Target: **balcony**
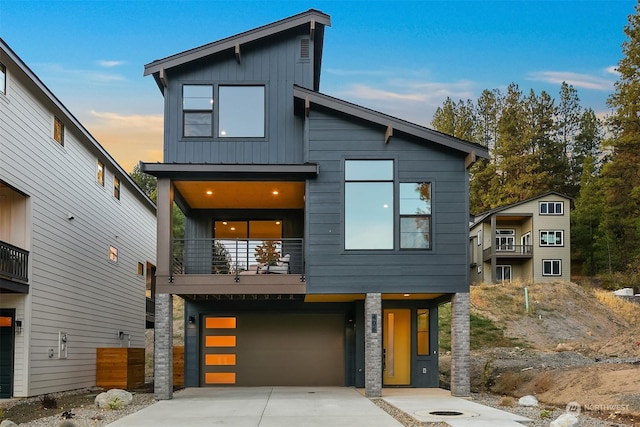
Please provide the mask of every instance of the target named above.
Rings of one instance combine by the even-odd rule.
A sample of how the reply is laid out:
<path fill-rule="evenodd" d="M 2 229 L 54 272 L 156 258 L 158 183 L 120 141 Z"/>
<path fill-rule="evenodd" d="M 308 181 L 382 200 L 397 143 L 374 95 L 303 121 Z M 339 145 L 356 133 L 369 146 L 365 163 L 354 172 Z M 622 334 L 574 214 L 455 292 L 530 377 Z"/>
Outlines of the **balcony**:
<path fill-rule="evenodd" d="M 157 277 L 157 292 L 180 294 L 300 294 L 305 292 L 304 257 L 304 238 L 279 238 L 277 239 L 173 239 L 171 245 L 171 255 L 170 276 L 167 278 Z"/>
<path fill-rule="evenodd" d="M 5 242 L 0 241 L 0 276 L 7 277 L 12 280 L 22 282 L 28 282 L 28 264 L 29 252 Z"/>
<path fill-rule="evenodd" d="M 528 259 L 532 258 L 533 252 L 533 245 L 521 245 L 506 244 L 502 245 L 498 245 L 487 248 L 483 250 L 483 261 L 489 261 L 492 257 L 499 258 L 524 259 Z"/>

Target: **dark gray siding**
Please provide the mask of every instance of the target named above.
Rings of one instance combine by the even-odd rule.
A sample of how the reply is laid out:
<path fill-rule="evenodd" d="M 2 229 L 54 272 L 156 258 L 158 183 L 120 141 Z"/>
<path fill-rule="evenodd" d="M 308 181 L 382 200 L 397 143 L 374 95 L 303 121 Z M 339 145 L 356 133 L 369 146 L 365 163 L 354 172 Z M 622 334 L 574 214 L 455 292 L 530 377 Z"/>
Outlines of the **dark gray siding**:
<path fill-rule="evenodd" d="M 307 196 L 307 289 L 309 293 L 342 293 L 359 292 L 408 293 L 429 292 L 448 293 L 468 290 L 468 181 L 463 155 L 438 146 L 394 135 L 386 145 L 384 139 L 385 128 L 327 113 L 313 110 L 309 119 L 309 161 L 320 164 L 318 179 L 309 181 Z M 345 251 L 343 233 L 343 171 L 344 159 L 371 159 L 375 158 L 394 159 L 397 197 L 397 182 L 432 182 L 432 251 Z"/>
<path fill-rule="evenodd" d="M 213 59 L 198 61 L 180 68 L 168 71 L 168 86 L 165 91 L 165 130 L 164 163 L 229 163 L 252 164 L 294 164 L 303 162 L 302 119 L 293 115 L 293 84 L 313 88 L 313 59 L 300 59 L 300 40 L 304 35 L 291 32 L 288 38 L 276 38 L 241 46 L 241 64 L 236 61 L 233 52 L 221 53 Z M 264 84 L 266 88 L 266 138 L 243 139 L 238 138 L 182 138 L 181 88 L 183 84 L 235 84 Z M 313 58 L 313 43 L 310 43 L 310 58 Z"/>

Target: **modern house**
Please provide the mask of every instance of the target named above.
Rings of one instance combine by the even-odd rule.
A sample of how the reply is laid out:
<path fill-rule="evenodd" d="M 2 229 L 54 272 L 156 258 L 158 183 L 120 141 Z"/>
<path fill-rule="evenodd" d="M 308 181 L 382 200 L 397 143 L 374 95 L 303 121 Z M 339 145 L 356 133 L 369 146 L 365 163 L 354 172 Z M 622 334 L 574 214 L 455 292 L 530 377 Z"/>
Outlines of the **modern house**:
<path fill-rule="evenodd" d="M 539 282 L 551 282 L 559 280 L 570 280 L 571 267 L 570 246 L 570 198 L 560 193 L 550 192 L 516 203 L 494 209 L 475 216 L 470 226 L 470 239 L 471 268 L 470 275 L 471 283 L 493 283 L 517 280 Z"/>
<path fill-rule="evenodd" d="M 0 38 L 0 397 L 24 397 L 96 385 L 96 347 L 144 347 L 145 319 L 145 290 L 154 269 L 156 232 L 155 205 L 72 114 L 4 41 Z"/>
<path fill-rule="evenodd" d="M 438 305 L 453 300 L 453 394 L 469 394 L 468 168 L 478 157 L 489 157 L 485 148 L 319 92 L 325 30 L 330 24 L 329 16 L 314 9 L 294 16 L 146 64 L 144 74 L 153 76 L 165 100 L 164 163 L 143 163 L 143 171 L 158 178 L 158 257 L 156 291 L 155 393 L 160 400 L 172 398 L 172 294 L 185 299 L 185 386 L 194 387 L 217 385 L 320 385 L 365 387 L 369 396 L 379 395 L 383 386 L 438 387 Z M 172 237 L 171 214 L 174 202 L 185 213 L 185 238 Z"/>

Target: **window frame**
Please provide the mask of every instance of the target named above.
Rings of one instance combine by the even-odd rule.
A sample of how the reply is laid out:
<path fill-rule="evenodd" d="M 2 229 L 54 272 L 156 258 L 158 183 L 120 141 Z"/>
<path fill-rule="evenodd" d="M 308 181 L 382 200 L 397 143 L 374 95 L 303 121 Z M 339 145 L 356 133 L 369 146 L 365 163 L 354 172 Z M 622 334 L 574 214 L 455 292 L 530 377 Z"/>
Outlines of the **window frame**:
<path fill-rule="evenodd" d="M 351 158 L 343 160 L 343 201 L 344 205 L 343 236 L 343 249 L 348 252 L 361 251 L 392 251 L 396 249 L 396 231 L 395 198 L 395 194 L 396 160 L 387 158 Z M 347 214 L 347 188 L 349 184 L 363 184 L 370 183 L 374 184 L 387 183 L 391 183 L 391 246 L 382 248 L 348 247 L 347 244 L 348 227 Z M 391 177 L 383 179 L 382 178 L 376 179 L 371 177 L 357 178 L 347 177 L 347 162 L 391 162 Z"/>
<path fill-rule="evenodd" d="M 539 201 L 539 215 L 564 215 L 564 202 L 560 201 Z M 553 206 L 554 212 L 550 213 L 549 210 L 549 206 Z M 561 208 L 559 213 L 557 209 L 558 205 Z M 544 210 L 543 208 L 544 205 Z"/>
<path fill-rule="evenodd" d="M 418 357 L 423 356 L 427 356 L 431 355 L 430 330 L 430 308 L 417 308 L 415 313 L 416 317 L 416 354 Z M 426 320 L 426 328 L 421 325 L 420 318 L 422 315 Z M 426 349 L 424 348 L 426 345 Z"/>
<path fill-rule="evenodd" d="M 412 182 L 398 182 L 398 204 L 401 205 L 402 196 L 402 191 L 401 189 L 403 184 L 425 185 L 426 183 L 429 187 L 429 214 L 403 214 L 401 206 L 398 208 L 398 236 L 399 234 L 398 247 L 401 250 L 432 250 L 433 246 L 432 236 L 433 224 L 432 202 L 433 200 L 433 185 L 431 181 L 418 182 L 420 183 Z M 429 238 L 427 242 L 428 243 L 427 247 L 404 247 L 402 244 L 402 235 L 403 231 L 402 224 L 402 220 L 407 218 L 424 218 L 428 219 L 428 232 Z"/>
<path fill-rule="evenodd" d="M 120 200 L 121 196 L 121 183 L 120 179 L 115 176 L 113 178 L 113 197 L 118 200 Z"/>
<path fill-rule="evenodd" d="M 495 244 L 496 252 L 515 252 L 516 248 L 515 235 L 516 237 L 516 229 L 511 229 L 502 228 L 496 229 L 495 238 Z M 511 243 L 500 244 L 498 239 L 500 239 L 503 238 L 511 240 Z M 502 231 L 506 231 L 511 233 L 499 233 Z M 506 249 L 499 249 L 502 247 L 506 247 Z"/>
<path fill-rule="evenodd" d="M 482 230 L 478 230 L 477 233 L 477 246 L 481 246 L 483 242 L 482 241 Z"/>
<path fill-rule="evenodd" d="M 53 139 L 61 146 L 65 146 L 65 126 L 61 119 L 54 115 L 53 128 Z"/>
<path fill-rule="evenodd" d="M 105 185 L 105 168 L 104 163 L 99 160 L 97 160 L 96 177 L 96 181 L 100 186 L 104 187 Z"/>
<path fill-rule="evenodd" d="M 562 260 L 560 259 L 543 259 L 542 262 L 542 276 L 547 277 L 558 277 L 562 276 Z M 550 273 L 546 273 L 545 270 L 545 264 L 549 264 L 550 266 Z M 558 272 L 556 275 L 554 272 L 554 264 L 556 264 L 557 263 L 558 268 Z"/>
<path fill-rule="evenodd" d="M 181 130 L 181 137 L 185 139 L 191 140 L 199 138 L 202 139 L 211 139 L 215 136 L 214 128 L 215 106 L 215 84 L 197 83 L 183 83 L 181 87 L 181 100 L 180 107 L 182 123 Z M 208 87 L 211 91 L 211 109 L 195 108 L 185 108 L 185 88 L 194 86 Z M 186 128 L 186 118 L 188 114 L 208 114 L 210 119 L 209 126 L 209 135 L 187 135 Z"/>
<path fill-rule="evenodd" d="M 513 276 L 513 266 L 510 264 L 497 264 L 496 267 L 496 281 L 507 282 L 512 282 Z M 509 274 L 509 278 L 507 279 L 504 278 L 504 274 L 505 268 L 508 268 Z M 498 269 L 501 269 L 502 273 L 501 275 L 500 273 L 500 279 L 498 276 Z"/>
<path fill-rule="evenodd" d="M 7 92 L 7 84 L 8 78 L 7 69 L 5 65 L 1 62 L 0 63 L 0 74 L 2 77 L 0 80 L 0 94 L 6 96 Z"/>
<path fill-rule="evenodd" d="M 220 83 L 216 85 L 215 92 L 217 102 L 214 102 L 214 131 L 213 133 L 215 138 L 224 141 L 237 139 L 250 140 L 262 140 L 266 138 L 267 132 L 267 89 L 266 84 L 264 84 L 246 82 L 242 84 L 232 83 Z M 224 88 L 261 88 L 263 97 L 262 101 L 262 136 L 257 136 L 253 135 L 245 136 L 240 135 L 234 136 L 221 135 L 222 127 L 220 123 L 222 109 L 225 107 L 219 91 Z"/>
<path fill-rule="evenodd" d="M 539 247 L 564 247 L 564 230 L 539 230 Z M 554 239 L 554 243 L 549 243 L 549 238 L 547 237 L 551 234 L 555 235 Z M 543 234 L 547 234 L 546 243 L 543 243 Z M 555 243 L 558 239 L 558 233 L 560 237 L 560 244 Z"/>

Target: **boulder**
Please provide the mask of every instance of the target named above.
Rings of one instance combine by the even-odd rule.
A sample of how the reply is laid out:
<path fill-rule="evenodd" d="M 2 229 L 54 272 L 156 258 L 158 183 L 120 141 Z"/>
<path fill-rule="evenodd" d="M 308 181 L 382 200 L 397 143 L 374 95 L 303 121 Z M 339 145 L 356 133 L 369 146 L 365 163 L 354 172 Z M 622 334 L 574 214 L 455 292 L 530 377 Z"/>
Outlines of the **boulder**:
<path fill-rule="evenodd" d="M 555 420 L 550 423 L 550 427 L 574 427 L 578 426 L 578 419 L 575 415 L 569 414 L 563 414 Z"/>
<path fill-rule="evenodd" d="M 18 427 L 18 425 L 12 421 L 10 420 L 2 420 L 4 421 L 0 422 L 0 427 Z"/>
<path fill-rule="evenodd" d="M 99 408 L 104 409 L 121 409 L 130 404 L 133 398 L 132 394 L 125 390 L 117 389 L 111 389 L 106 392 L 100 393 L 97 397 L 96 395 L 95 403 Z"/>
<path fill-rule="evenodd" d="M 520 406 L 529 407 L 536 407 L 538 406 L 538 402 L 537 398 L 531 395 L 527 395 L 520 398 L 518 402 Z"/>
<path fill-rule="evenodd" d="M 560 352 L 569 351 L 573 351 L 574 349 L 570 344 L 564 343 L 559 343 L 556 347 L 555 351 Z"/>

